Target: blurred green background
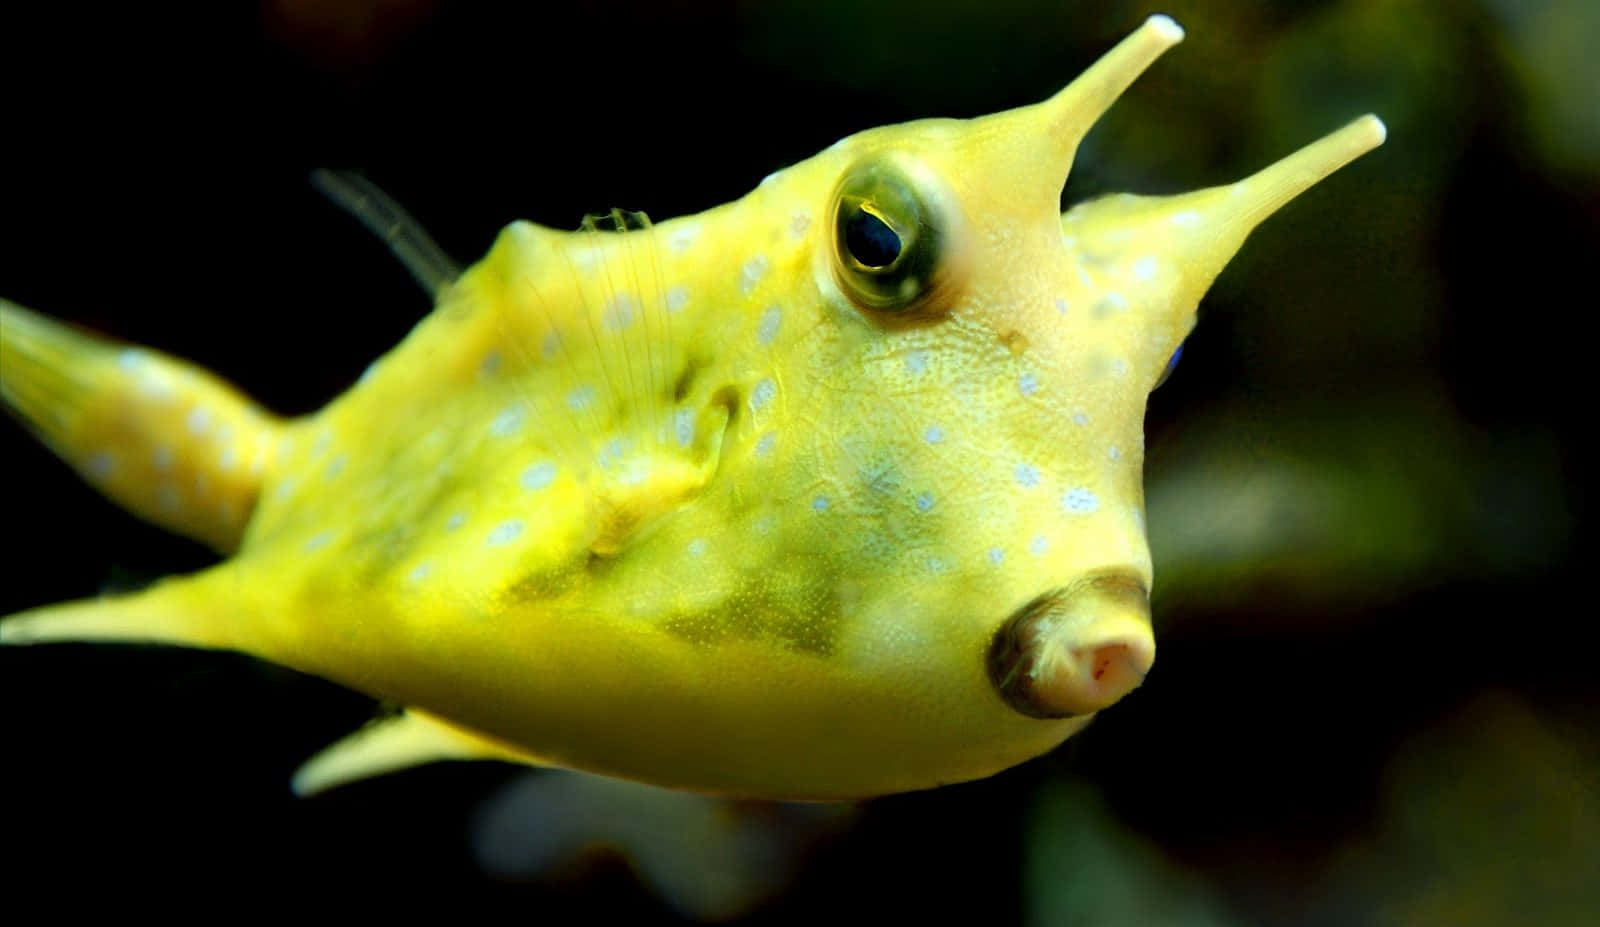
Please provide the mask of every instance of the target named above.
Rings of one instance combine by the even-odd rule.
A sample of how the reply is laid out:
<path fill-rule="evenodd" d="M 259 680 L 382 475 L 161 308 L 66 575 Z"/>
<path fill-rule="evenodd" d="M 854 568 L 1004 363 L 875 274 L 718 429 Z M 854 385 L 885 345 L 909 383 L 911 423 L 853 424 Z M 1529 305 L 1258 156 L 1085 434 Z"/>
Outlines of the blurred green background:
<path fill-rule="evenodd" d="M 1170 192 L 1233 180 L 1368 110 L 1387 120 L 1390 140 L 1265 223 L 1212 289 L 1178 371 L 1150 403 L 1147 476 L 1160 658 L 1147 684 L 1054 754 L 986 781 L 832 810 L 735 806 L 490 765 L 432 767 L 300 802 L 285 787 L 299 760 L 373 715 L 371 702 L 322 682 L 231 655 L 88 645 L 0 652 L 8 897 L 48 894 L 62 904 L 190 898 L 204 886 L 285 905 L 315 890 L 381 911 L 429 899 L 532 918 L 970 919 L 1037 924 L 1590 924 L 1600 917 L 1600 684 L 1593 669 L 1594 608 L 1577 549 L 1591 500 L 1589 340 L 1600 232 L 1600 5 L 1587 0 L 1215 0 L 1208 2 L 611 1 L 517 8 L 423 0 L 272 0 L 259 4 L 12 6 L 0 15 L 6 179 L 0 182 L 0 293 L 51 314 L 200 361 L 286 414 L 312 410 L 343 388 L 427 311 L 426 300 L 377 242 L 316 195 L 305 179 L 315 166 L 357 168 L 393 194 L 459 259 L 474 259 L 513 217 L 571 228 L 583 214 L 619 204 L 661 218 L 718 205 L 850 131 L 927 115 L 969 116 L 1033 101 L 1058 88 L 1151 12 L 1169 12 L 1189 31 L 1088 137 L 1063 203 L 1111 191 Z M 210 559 L 101 502 L 14 424 L 0 431 L 9 489 L 0 612 L 139 584 Z"/>

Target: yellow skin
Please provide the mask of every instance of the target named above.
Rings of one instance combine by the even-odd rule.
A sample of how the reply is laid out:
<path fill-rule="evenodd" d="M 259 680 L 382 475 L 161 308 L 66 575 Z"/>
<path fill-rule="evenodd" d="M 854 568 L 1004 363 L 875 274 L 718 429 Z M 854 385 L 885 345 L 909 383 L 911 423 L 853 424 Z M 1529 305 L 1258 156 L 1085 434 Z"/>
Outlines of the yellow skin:
<path fill-rule="evenodd" d="M 305 792 L 398 766 L 445 757 L 510 757 L 717 793 L 779 798 L 859 797 L 982 777 L 1049 750 L 1142 680 L 1154 654 L 1146 600 L 1152 574 L 1142 519 L 1142 421 L 1145 399 L 1192 325 L 1199 298 L 1257 221 L 1382 138 L 1382 124 L 1369 115 L 1244 182 L 1176 197 L 1109 197 L 1057 213 L 1074 148 L 1098 116 L 1182 31 L 1155 16 L 1066 89 L 1039 105 L 968 121 L 929 120 L 863 132 L 771 177 L 742 199 L 698 215 L 625 231 L 564 233 L 514 222 L 482 261 L 439 289 L 438 309 L 346 395 L 304 420 L 278 421 L 216 381 L 155 353 L 114 347 L 4 303 L 0 382 L 7 403 L 101 490 L 147 516 L 234 554 L 215 568 L 125 597 L 47 607 L 0 621 L 0 640 L 135 639 L 244 650 L 412 707 L 314 758 L 296 780 Z"/>

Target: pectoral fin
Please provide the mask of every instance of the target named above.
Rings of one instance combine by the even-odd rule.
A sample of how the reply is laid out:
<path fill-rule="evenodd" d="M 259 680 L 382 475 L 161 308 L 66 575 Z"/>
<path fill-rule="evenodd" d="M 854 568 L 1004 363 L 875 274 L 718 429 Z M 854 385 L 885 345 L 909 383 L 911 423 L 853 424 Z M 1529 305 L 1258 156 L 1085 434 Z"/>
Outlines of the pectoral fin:
<path fill-rule="evenodd" d="M 532 755 L 416 709 L 406 709 L 402 714 L 375 721 L 325 748 L 301 766 L 292 778 L 292 788 L 298 796 L 306 797 L 355 781 L 429 763 L 451 760 L 499 760 L 538 766 L 547 764 Z"/>

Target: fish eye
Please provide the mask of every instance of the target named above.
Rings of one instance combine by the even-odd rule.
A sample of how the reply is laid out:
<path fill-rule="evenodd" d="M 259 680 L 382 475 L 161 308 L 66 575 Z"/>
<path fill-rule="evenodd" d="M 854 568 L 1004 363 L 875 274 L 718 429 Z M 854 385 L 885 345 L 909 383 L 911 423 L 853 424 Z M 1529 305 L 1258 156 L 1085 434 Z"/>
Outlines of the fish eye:
<path fill-rule="evenodd" d="M 1158 388 L 1165 383 L 1172 374 L 1180 359 L 1183 353 L 1184 346 L 1181 342 L 1169 359 L 1163 371 L 1152 388 L 1152 390 Z"/>
<path fill-rule="evenodd" d="M 836 274 L 845 292 L 861 307 L 883 312 L 901 313 L 920 305 L 933 286 L 942 238 L 935 214 L 910 178 L 891 164 L 876 160 L 859 166 L 847 174 L 836 195 L 834 211 Z"/>

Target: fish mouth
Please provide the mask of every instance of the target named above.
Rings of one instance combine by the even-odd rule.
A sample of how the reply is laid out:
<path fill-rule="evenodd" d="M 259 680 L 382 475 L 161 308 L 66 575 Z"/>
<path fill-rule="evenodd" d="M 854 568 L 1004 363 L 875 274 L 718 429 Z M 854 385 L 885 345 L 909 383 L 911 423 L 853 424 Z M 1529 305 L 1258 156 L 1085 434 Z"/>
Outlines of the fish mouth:
<path fill-rule="evenodd" d="M 1043 719 L 1060 719 L 1090 714 L 1110 706 L 1142 683 L 1154 660 L 1155 645 L 1150 623 L 1148 593 L 1144 583 L 1130 571 L 1114 569 L 1090 572 L 1067 585 L 1040 595 L 1009 616 L 995 635 L 987 656 L 987 672 L 998 694 L 1012 708 L 1025 716 Z"/>

